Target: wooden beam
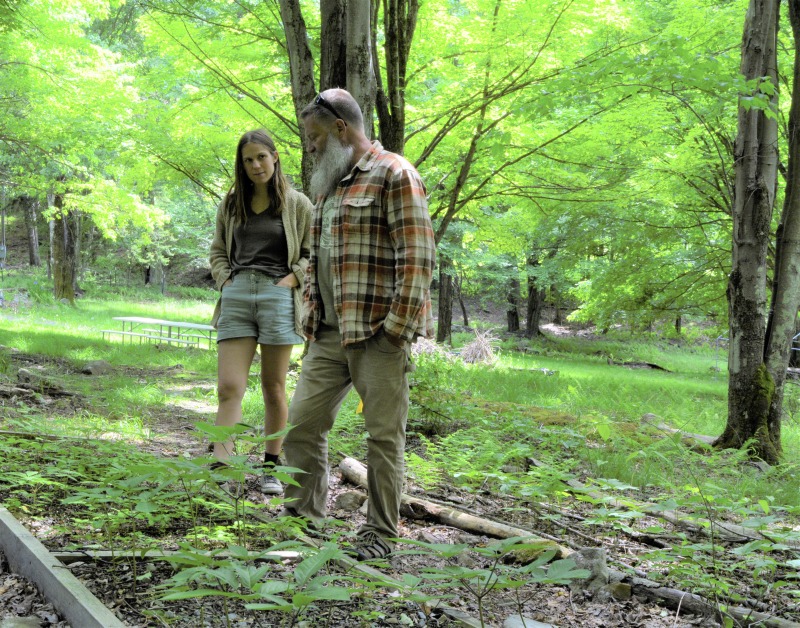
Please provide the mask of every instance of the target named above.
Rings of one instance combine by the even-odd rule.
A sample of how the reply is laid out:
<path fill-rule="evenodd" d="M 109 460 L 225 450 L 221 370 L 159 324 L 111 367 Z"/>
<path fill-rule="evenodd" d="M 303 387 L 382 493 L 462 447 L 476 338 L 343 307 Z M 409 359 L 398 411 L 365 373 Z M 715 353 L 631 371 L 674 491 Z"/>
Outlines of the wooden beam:
<path fill-rule="evenodd" d="M 0 546 L 14 572 L 31 580 L 36 587 L 69 623 L 73 626 L 84 628 L 124 628 L 125 624 L 121 621 L 86 588 L 64 565 L 54 558 L 46 548 L 16 520 L 6 508 L 0 506 Z"/>
<path fill-rule="evenodd" d="M 133 560 L 140 561 L 168 561 L 172 558 L 181 555 L 179 551 L 145 550 L 126 550 L 122 551 L 100 550 L 81 550 L 77 551 L 53 551 L 52 556 L 65 565 L 81 562 L 98 562 L 129 561 Z M 300 552 L 284 550 L 266 552 L 265 553 L 251 552 L 248 557 L 254 561 L 280 561 L 299 562 L 302 558 Z M 239 555 L 234 556 L 229 552 L 221 552 L 213 555 L 215 559 L 235 558 L 240 559 Z"/>

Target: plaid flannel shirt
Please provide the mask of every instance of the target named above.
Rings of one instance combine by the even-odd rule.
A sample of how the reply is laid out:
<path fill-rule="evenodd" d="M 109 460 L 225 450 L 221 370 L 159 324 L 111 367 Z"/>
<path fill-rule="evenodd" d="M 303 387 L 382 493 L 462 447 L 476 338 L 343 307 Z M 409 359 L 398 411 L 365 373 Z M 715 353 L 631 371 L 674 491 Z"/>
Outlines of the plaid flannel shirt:
<path fill-rule="evenodd" d="M 387 333 L 412 342 L 418 336 L 431 337 L 434 332 L 430 288 L 435 261 L 435 239 L 428 210 L 424 184 L 413 166 L 401 156 L 385 150 L 377 140 L 349 174 L 340 182 L 333 193 L 339 209 L 332 223 L 331 268 L 335 307 L 339 322 L 343 346 L 370 338 L 383 327 Z M 311 256 L 304 296 L 304 320 L 306 337 L 313 339 L 320 322 L 322 305 L 315 270 L 322 225 L 322 206 L 325 199 L 319 199 L 311 226 Z"/>

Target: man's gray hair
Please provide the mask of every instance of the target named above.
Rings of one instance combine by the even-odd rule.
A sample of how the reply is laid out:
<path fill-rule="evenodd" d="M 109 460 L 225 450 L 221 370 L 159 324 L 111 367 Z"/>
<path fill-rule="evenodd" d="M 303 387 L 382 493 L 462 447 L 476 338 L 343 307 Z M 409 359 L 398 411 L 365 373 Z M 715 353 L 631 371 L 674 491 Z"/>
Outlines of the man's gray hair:
<path fill-rule="evenodd" d="M 332 121 L 339 118 L 349 125 L 360 131 L 364 131 L 363 114 L 357 102 L 345 89 L 330 89 L 323 92 L 300 112 L 300 118 L 314 117 L 318 119 Z M 320 97 L 328 106 L 319 104 Z M 335 109 L 335 114 L 331 109 Z"/>

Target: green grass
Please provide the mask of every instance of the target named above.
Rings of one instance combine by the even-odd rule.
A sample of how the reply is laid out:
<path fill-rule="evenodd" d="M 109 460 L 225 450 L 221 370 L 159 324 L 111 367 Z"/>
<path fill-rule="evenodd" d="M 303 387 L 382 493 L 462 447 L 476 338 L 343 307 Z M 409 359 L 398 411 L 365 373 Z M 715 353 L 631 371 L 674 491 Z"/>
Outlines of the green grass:
<path fill-rule="evenodd" d="M 688 432 L 717 436 L 724 428 L 727 410 L 725 358 L 713 343 L 668 341 L 653 336 L 597 339 L 566 338 L 514 339 L 499 343 L 496 363 L 468 365 L 456 357 L 419 356 L 413 374 L 406 460 L 409 483 L 430 490 L 447 489 L 509 497 L 514 510 L 536 509 L 538 503 L 563 504 L 584 511 L 589 534 L 611 534 L 637 527 L 638 505 L 625 509 L 578 501 L 566 493 L 564 480 L 578 479 L 608 497 L 667 504 L 691 517 L 729 519 L 757 527 L 769 526 L 776 542 L 789 537 L 800 513 L 800 428 L 800 387 L 788 382 L 785 393 L 784 465 L 763 472 L 748 463 L 745 451 L 695 451 L 678 438 L 641 421 L 645 414 Z M 74 405 L 68 399 L 49 406 L 7 404 L 1 428 L 93 438 L 102 455 L 91 454 L 80 444 L 59 449 L 59 443 L 0 439 L 9 473 L 0 482 L 12 510 L 45 516 L 66 499 L 92 524 L 83 531 L 88 537 L 107 535 L 118 543 L 141 532 L 142 526 L 188 526 L 194 541 L 217 546 L 241 540 L 248 527 L 196 491 L 211 479 L 200 458 L 181 456 L 150 459 L 137 446 L 154 438 L 159 421 L 175 416 L 181 402 L 200 402 L 210 413 L 199 422 L 212 423 L 216 399 L 216 350 L 107 342 L 99 330 L 116 327 L 113 316 L 138 314 L 207 323 L 216 299 L 216 292 L 163 295 L 153 290 L 104 287 L 79 300 L 75 307 L 57 303 L 31 284 L 32 303 L 0 310 L 0 344 L 38 356 L 50 380 L 81 397 Z M 356 394 L 350 391 L 330 435 L 330 460 L 335 465 L 343 454 L 365 459 L 366 436 Z M 678 548 L 653 559 L 678 582 L 712 596 L 730 589 L 737 579 L 718 584 L 715 569 L 695 562 L 691 574 L 674 567 L 687 565 Z M 253 365 L 243 407 L 245 423 L 260 426 L 263 415 L 258 364 Z M 103 359 L 115 366 L 113 374 L 89 378 L 79 372 L 85 362 Z M 159 493 L 150 491 L 154 478 L 168 478 L 180 499 Z M 0 350 L 0 379 L 14 380 L 10 352 Z M 123 483 L 119 510 L 109 511 L 107 490 Z M 239 451 L 251 455 L 263 445 L 251 436 Z M 669 370 L 628 368 L 628 362 L 650 362 Z M 772 568 L 780 562 L 765 551 L 757 558 Z M 48 462 L 30 475 L 32 455 Z M 471 341 L 471 334 L 458 334 L 456 345 Z M 198 444 L 209 429 L 197 430 Z M 251 538 L 265 539 L 266 528 Z M 289 396 L 296 380 L 290 375 Z"/>
<path fill-rule="evenodd" d="M 503 466 L 517 465 L 527 457 L 542 458 L 570 469 L 582 467 L 598 478 L 610 478 L 649 493 L 680 494 L 689 489 L 707 491 L 712 495 L 734 494 L 770 500 L 790 510 L 800 509 L 800 474 L 793 462 L 800 451 L 800 430 L 794 417 L 800 409 L 800 388 L 791 382 L 786 385 L 785 400 L 787 415 L 782 435 L 786 464 L 765 474 L 748 464 L 737 452 L 709 452 L 704 456 L 697 455 L 668 433 L 661 433 L 641 421 L 644 415 L 655 415 L 649 422 L 662 422 L 687 432 L 715 436 L 724 430 L 727 412 L 727 367 L 715 344 L 669 343 L 656 340 L 616 340 L 544 339 L 501 343 L 495 364 L 465 365 L 457 362 L 447 366 L 423 359 L 415 379 L 432 392 L 423 405 L 434 405 L 412 414 L 411 426 L 442 435 L 426 445 L 430 453 L 427 463 L 414 458 L 422 477 L 443 479 L 475 487 L 492 478 L 492 482 L 513 491 L 539 492 L 537 488 L 498 472 Z M 508 403 L 525 408 L 538 407 L 558 414 L 553 423 L 519 415 Z M 463 425 L 463 429 L 430 428 L 431 411 L 440 412 L 444 423 Z M 647 362 L 669 369 L 629 368 L 618 363 Z M 456 343 L 462 345 L 474 337 L 466 335 Z M 543 481 L 533 472 L 532 483 Z M 451 398 L 442 394 L 446 390 L 453 392 Z"/>
<path fill-rule="evenodd" d="M 566 411 L 580 419 L 588 415 L 602 415 L 614 420 L 637 420 L 644 414 L 652 413 L 686 431 L 711 434 L 723 429 L 727 410 L 727 379 L 724 371 L 711 371 L 715 357 L 712 349 L 692 349 L 692 353 L 674 347 L 656 354 L 651 347 L 644 345 L 628 347 L 624 358 L 615 358 L 615 361 L 634 361 L 655 363 L 671 371 L 632 368 L 608 364 L 607 358 L 582 352 L 575 354 L 563 350 L 549 355 L 535 354 L 541 343 L 532 342 L 533 353 L 500 351 L 498 362 L 490 369 L 480 365 L 466 368 L 461 375 L 464 387 L 487 399 L 534 405 Z M 598 342 L 593 351 L 607 355 L 602 343 Z"/>

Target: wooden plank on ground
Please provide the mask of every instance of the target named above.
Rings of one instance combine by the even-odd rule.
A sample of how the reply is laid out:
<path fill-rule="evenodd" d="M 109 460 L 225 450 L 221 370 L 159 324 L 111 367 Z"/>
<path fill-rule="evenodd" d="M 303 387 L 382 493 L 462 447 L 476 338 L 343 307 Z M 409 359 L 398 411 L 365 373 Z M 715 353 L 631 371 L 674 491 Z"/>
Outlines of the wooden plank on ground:
<path fill-rule="evenodd" d="M 127 560 L 154 561 L 168 561 L 176 556 L 180 556 L 182 552 L 155 550 L 138 550 L 134 551 L 126 550 L 117 551 L 105 550 L 81 550 L 79 551 L 58 551 L 52 553 L 53 557 L 66 565 L 78 562 L 109 562 Z M 277 550 L 265 553 L 259 552 L 253 552 L 249 554 L 249 558 L 254 561 L 280 561 L 299 562 L 302 557 L 298 551 Z M 241 559 L 240 555 L 234 555 L 229 552 L 221 552 L 213 555 L 215 559 L 233 558 Z"/>
<path fill-rule="evenodd" d="M 83 628 L 122 628 L 126 626 L 104 605 L 22 525 L 13 516 L 6 508 L 0 506 L 0 547 L 5 555 L 13 571 L 32 581 L 37 588 L 67 620 L 73 626 Z"/>

